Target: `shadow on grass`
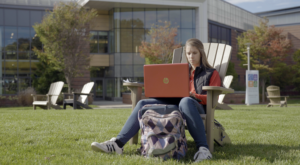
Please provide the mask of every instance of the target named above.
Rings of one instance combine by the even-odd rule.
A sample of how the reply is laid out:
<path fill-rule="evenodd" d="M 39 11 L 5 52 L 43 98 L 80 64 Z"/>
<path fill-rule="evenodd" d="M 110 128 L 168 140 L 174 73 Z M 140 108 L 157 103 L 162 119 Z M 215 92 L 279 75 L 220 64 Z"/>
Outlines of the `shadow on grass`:
<path fill-rule="evenodd" d="M 242 157 L 252 157 L 259 160 L 263 160 L 272 163 L 276 160 L 276 161 L 285 160 L 290 160 L 297 159 L 298 155 L 299 154 L 293 154 L 296 152 L 300 150 L 300 146 L 283 146 L 272 144 L 227 144 L 223 147 L 219 146 L 216 144 L 214 144 L 213 160 L 233 160 L 246 159 Z M 196 149 L 194 141 L 188 141 L 188 152 L 185 158 L 179 162 L 189 163 L 194 160 L 193 159 L 194 154 L 199 150 L 197 149 Z"/>
<path fill-rule="evenodd" d="M 219 146 L 216 144 L 214 144 L 213 160 L 214 161 L 222 161 L 226 160 L 231 161 L 236 161 L 245 160 L 247 156 L 247 158 L 251 157 L 256 160 L 260 161 L 260 160 L 265 162 L 266 161 L 272 163 L 276 160 L 276 161 L 287 160 L 292 160 L 297 159 L 298 155 L 299 154 L 293 154 L 298 151 L 300 146 L 283 146 L 272 144 L 227 144 L 223 147 Z M 181 162 L 187 164 L 194 163 L 194 158 L 193 160 L 194 155 L 198 150 L 194 141 L 188 141 L 188 151 L 186 155 L 183 159 L 178 162 Z M 135 150 L 135 151 L 131 153 L 134 155 L 140 155 L 140 152 L 139 152 Z M 139 147 L 139 145 L 136 146 Z"/>

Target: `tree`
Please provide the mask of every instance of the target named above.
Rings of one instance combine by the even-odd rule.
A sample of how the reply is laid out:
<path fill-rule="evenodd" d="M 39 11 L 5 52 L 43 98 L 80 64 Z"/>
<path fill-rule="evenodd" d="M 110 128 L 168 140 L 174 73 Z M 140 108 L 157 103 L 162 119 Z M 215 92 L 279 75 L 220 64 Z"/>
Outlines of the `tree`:
<path fill-rule="evenodd" d="M 293 67 L 293 71 L 295 71 L 291 73 L 293 73 L 293 85 L 294 85 L 296 90 L 300 91 L 300 49 L 298 49 L 293 55 L 293 59 L 296 63 Z"/>
<path fill-rule="evenodd" d="M 172 28 L 170 27 L 171 23 L 166 21 L 163 26 L 159 25 L 152 25 L 152 26 L 148 34 L 149 34 L 150 38 L 150 42 L 142 41 L 141 46 L 139 46 L 139 50 L 142 57 L 145 57 L 146 61 L 146 64 L 153 64 L 170 63 L 172 62 L 173 52 L 174 49 L 181 47 L 181 44 L 176 41 L 175 38 L 177 35 L 177 28 Z"/>
<path fill-rule="evenodd" d="M 89 47 L 90 27 L 89 23 L 97 14 L 96 9 L 89 10 L 85 9 L 75 2 L 71 2 L 63 3 L 62 2 L 57 5 L 55 5 L 53 11 L 48 13 L 47 15 L 40 24 L 35 24 L 33 27 L 37 34 L 43 44 L 43 51 L 39 50 L 36 48 L 33 49 L 39 58 L 44 57 L 52 64 L 54 69 L 60 72 L 63 72 L 68 86 L 68 91 L 70 94 L 72 83 L 71 78 L 77 77 L 81 75 L 81 71 L 83 68 L 83 66 L 89 67 Z"/>
<path fill-rule="evenodd" d="M 292 52 L 292 45 L 290 40 L 286 36 L 282 34 L 283 30 L 272 26 L 268 26 L 268 20 L 264 19 L 260 21 L 260 26 L 254 26 L 254 30 L 249 30 L 238 37 L 238 41 L 239 49 L 238 55 L 241 60 L 241 65 L 247 63 L 247 56 L 243 53 L 247 51 L 246 43 L 251 43 L 250 49 L 251 53 L 250 61 L 252 69 L 259 70 L 259 75 L 262 87 L 262 97 L 264 102 L 264 97 L 265 85 L 266 81 L 270 76 L 275 77 L 279 74 L 271 74 L 273 73 L 282 66 L 284 65 L 283 62 L 288 55 Z"/>
<path fill-rule="evenodd" d="M 229 64 L 227 70 L 226 75 L 232 75 L 233 76 L 233 80 L 235 80 L 237 78 L 237 74 L 234 68 L 235 68 L 234 65 L 234 63 L 229 61 Z"/>
<path fill-rule="evenodd" d="M 65 78 L 63 73 L 55 69 L 54 68 L 52 63 L 49 63 L 49 60 L 45 59 L 45 57 L 41 57 L 36 65 L 36 69 L 33 75 L 31 76 L 32 80 L 32 85 L 37 92 L 37 93 L 44 94 L 48 92 L 50 87 L 51 83 L 58 81 L 64 81 Z"/>

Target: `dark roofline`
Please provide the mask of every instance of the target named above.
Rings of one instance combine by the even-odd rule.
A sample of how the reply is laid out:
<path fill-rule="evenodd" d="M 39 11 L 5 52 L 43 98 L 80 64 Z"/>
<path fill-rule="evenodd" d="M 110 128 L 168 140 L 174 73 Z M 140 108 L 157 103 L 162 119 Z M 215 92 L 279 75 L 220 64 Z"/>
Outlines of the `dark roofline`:
<path fill-rule="evenodd" d="M 264 14 L 268 14 L 274 12 L 278 12 L 287 10 L 296 9 L 300 9 L 300 6 L 295 6 L 297 7 L 292 7 L 280 9 L 273 10 L 261 12 L 253 13 L 257 15 Z"/>

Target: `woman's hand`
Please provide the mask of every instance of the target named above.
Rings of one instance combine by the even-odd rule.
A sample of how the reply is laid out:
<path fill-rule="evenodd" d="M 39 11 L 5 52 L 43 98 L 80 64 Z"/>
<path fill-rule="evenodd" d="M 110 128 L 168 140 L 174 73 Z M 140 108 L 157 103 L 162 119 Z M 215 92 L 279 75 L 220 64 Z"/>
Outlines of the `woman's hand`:
<path fill-rule="evenodd" d="M 195 97 L 195 93 L 191 92 L 190 91 L 190 96 L 193 97 Z"/>

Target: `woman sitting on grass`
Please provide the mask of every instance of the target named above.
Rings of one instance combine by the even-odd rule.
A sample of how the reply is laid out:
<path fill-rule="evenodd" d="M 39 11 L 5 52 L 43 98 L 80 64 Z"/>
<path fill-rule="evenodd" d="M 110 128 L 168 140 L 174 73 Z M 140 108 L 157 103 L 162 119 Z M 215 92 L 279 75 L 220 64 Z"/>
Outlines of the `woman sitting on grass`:
<path fill-rule="evenodd" d="M 134 135 L 138 133 L 140 127 L 138 119 L 138 112 L 144 105 L 149 104 L 170 104 L 179 105 L 179 109 L 185 116 L 187 124 L 188 129 L 196 144 L 198 150 L 194 157 L 196 163 L 205 159 L 211 159 L 212 157 L 207 144 L 204 125 L 202 120 L 199 114 L 206 114 L 206 91 L 202 91 L 202 86 L 221 86 L 220 77 L 218 73 L 208 62 L 205 54 L 203 45 L 201 41 L 197 39 L 189 39 L 186 43 L 185 50 L 186 54 L 189 64 L 190 78 L 189 76 L 190 84 L 190 97 L 185 97 L 181 99 L 173 98 L 161 98 L 157 99 L 155 98 L 140 100 L 137 104 L 124 126 L 116 138 L 112 138 L 111 140 L 100 143 L 94 142 L 90 145 L 94 151 L 100 151 L 108 153 L 117 152 L 115 153 L 122 154 L 123 152 L 123 147 Z M 202 101 L 199 102 L 192 98 L 194 97 Z"/>

